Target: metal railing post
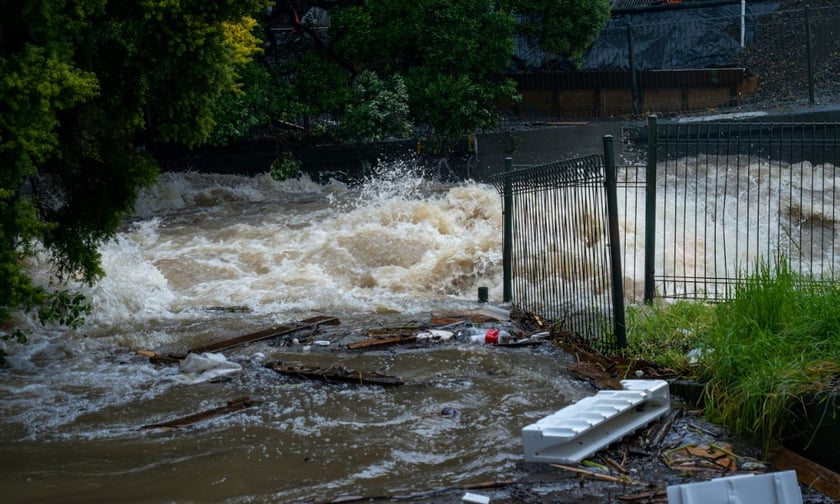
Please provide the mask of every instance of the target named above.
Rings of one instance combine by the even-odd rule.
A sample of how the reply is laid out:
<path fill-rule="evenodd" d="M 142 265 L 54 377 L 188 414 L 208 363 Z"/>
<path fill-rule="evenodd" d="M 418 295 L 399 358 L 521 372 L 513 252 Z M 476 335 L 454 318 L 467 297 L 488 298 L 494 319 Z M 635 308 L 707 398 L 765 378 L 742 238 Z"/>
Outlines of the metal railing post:
<path fill-rule="evenodd" d="M 651 115 L 648 120 L 648 149 L 645 184 L 645 247 L 644 270 L 644 303 L 651 304 L 655 294 L 654 277 L 655 265 L 656 201 L 657 143 L 657 115 Z"/>
<path fill-rule="evenodd" d="M 618 217 L 617 186 L 617 181 L 613 139 L 612 135 L 604 135 L 603 140 L 605 176 L 605 184 L 607 199 L 608 225 L 612 291 L 614 331 L 614 344 L 616 351 L 627 347 L 626 335 L 623 277 L 621 265 L 622 260 L 621 253 Z"/>
<path fill-rule="evenodd" d="M 639 114 L 640 102 L 639 90 L 637 80 L 636 70 L 634 62 L 634 48 L 632 30 L 632 26 L 627 26 L 626 32 L 627 36 L 628 52 L 628 64 L 631 81 L 631 101 L 632 113 L 635 115 Z"/>
<path fill-rule="evenodd" d="M 512 299 L 512 214 L 513 207 L 512 186 L 510 174 L 513 170 L 513 161 L 511 157 L 507 157 L 504 162 L 505 166 L 505 173 L 503 193 L 503 302 L 510 302 Z"/>
<path fill-rule="evenodd" d="M 805 11 L 805 22 L 806 44 L 806 52 L 808 80 L 809 101 L 809 105 L 814 106 L 815 102 L 814 77 L 812 65 L 813 53 L 811 29 L 810 8 L 806 6 Z"/>

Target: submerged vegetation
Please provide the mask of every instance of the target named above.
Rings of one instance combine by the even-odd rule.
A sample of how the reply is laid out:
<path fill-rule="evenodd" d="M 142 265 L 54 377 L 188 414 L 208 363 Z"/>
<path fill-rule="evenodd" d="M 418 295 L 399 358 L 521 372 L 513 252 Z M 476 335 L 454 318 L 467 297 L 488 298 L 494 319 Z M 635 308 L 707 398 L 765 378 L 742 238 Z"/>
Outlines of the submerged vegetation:
<path fill-rule="evenodd" d="M 840 373 L 840 329 L 840 285 L 815 281 L 790 269 L 786 261 L 779 261 L 772 267 L 764 263 L 748 276 L 740 280 L 731 299 L 717 304 L 687 301 L 632 308 L 628 314 L 628 357 L 649 361 L 705 383 L 704 396 L 705 412 L 709 419 L 732 428 L 735 434 L 753 436 L 767 447 L 781 440 L 811 395 L 833 388 Z"/>

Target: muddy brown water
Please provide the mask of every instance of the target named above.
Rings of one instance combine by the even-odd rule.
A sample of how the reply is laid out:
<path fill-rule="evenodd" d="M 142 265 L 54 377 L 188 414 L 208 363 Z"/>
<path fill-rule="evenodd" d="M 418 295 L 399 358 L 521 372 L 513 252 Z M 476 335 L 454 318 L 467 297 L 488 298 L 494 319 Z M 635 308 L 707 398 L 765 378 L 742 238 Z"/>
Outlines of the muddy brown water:
<path fill-rule="evenodd" d="M 549 344 L 537 347 L 504 348 L 460 342 L 361 353 L 322 348 L 278 347 L 268 342 L 229 351 L 229 360 L 242 364 L 243 371 L 216 383 L 166 384 L 166 378 L 177 373 L 175 366 L 155 366 L 142 357 L 114 353 L 109 360 L 129 373 L 142 373 L 165 383 L 133 392 L 135 397 L 91 411 L 77 411 L 73 420 L 28 439 L 15 439 L 22 429 L 6 427 L 0 455 L 4 494 L 17 502 L 260 502 L 327 501 L 350 495 L 397 496 L 486 481 L 514 479 L 522 474 L 521 427 L 592 392 L 590 386 L 571 377 L 562 365 L 563 354 Z M 406 384 L 394 387 L 323 383 L 283 376 L 263 366 L 265 361 L 316 366 L 337 364 L 359 370 L 373 370 L 402 377 Z M 138 430 L 143 425 L 177 418 L 247 396 L 261 405 L 174 431 Z M 84 401 L 65 404 L 67 410 L 85 410 Z"/>
<path fill-rule="evenodd" d="M 348 350 L 342 344 L 369 329 L 426 321 L 432 312 L 475 309 L 477 287 L 488 287 L 491 305 L 501 299 L 501 204 L 494 188 L 479 183 L 441 184 L 424 180 L 407 168 L 392 164 L 375 178 L 353 187 L 336 181 L 318 184 L 304 178 L 278 183 L 265 176 L 246 177 L 194 173 L 166 174 L 139 199 L 136 211 L 115 240 L 99 248 L 107 276 L 93 286 L 80 286 L 95 310 L 78 330 L 44 327 L 21 315 L 15 321 L 30 334 L 26 345 L 0 340 L 0 347 L 8 353 L 8 367 L 0 371 L 0 490 L 4 503 L 143 502 L 319 502 L 377 497 L 420 502 L 460 502 L 467 487 L 490 481 L 516 481 L 520 484 L 481 489 L 496 502 L 614 502 L 628 491 L 620 485 L 588 483 L 543 464 L 523 464 L 521 428 L 596 390 L 567 373 L 569 357 L 550 345 L 509 349 L 455 342 L 361 352 Z M 153 365 L 136 350 L 176 352 L 313 316 L 336 316 L 341 322 L 327 348 L 271 340 L 225 352 L 242 370 L 217 383 L 182 384 L 177 367 Z M 346 367 L 401 376 L 407 384 L 388 388 L 300 381 L 265 368 L 264 363 L 278 360 L 291 364 Z M 143 430 L 139 428 L 221 406 L 246 396 L 260 406 L 173 431 Z M 49 267 L 38 257 L 28 264 L 37 281 L 49 283 Z"/>

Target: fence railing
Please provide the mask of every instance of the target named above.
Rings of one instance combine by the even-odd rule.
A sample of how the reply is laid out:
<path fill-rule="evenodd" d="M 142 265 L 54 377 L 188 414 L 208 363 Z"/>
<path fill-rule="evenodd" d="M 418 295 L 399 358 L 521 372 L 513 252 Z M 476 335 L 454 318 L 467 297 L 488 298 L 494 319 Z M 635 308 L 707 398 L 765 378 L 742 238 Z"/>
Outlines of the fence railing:
<path fill-rule="evenodd" d="M 840 271 L 840 211 L 836 203 L 840 192 L 840 124 L 766 123 L 700 123 L 658 122 L 655 117 L 650 119 L 648 157 L 642 190 L 638 167 L 619 175 L 624 206 L 635 205 L 644 197 L 644 262 L 639 261 L 638 212 L 624 214 L 624 260 L 643 267 L 644 290 L 634 283 L 633 294 L 643 290 L 646 301 L 656 297 L 720 300 L 729 296 L 735 283 L 761 265 L 772 267 L 779 260 L 786 260 L 792 269 L 813 280 L 836 278 Z"/>
<path fill-rule="evenodd" d="M 619 245 L 614 156 L 611 137 L 605 139 L 605 156 L 595 155 L 536 166 L 513 166 L 510 158 L 507 163 L 508 170 L 490 179 L 503 197 L 504 216 L 505 301 L 512 301 L 520 310 L 536 313 L 559 324 L 562 330 L 584 338 L 603 350 L 614 351 L 625 346 L 623 281 Z"/>
<path fill-rule="evenodd" d="M 646 134 L 648 147 L 646 164 L 615 167 L 611 136 L 604 137 L 604 153 L 542 165 L 514 168 L 509 158 L 506 171 L 490 179 L 503 197 L 504 223 L 505 301 L 561 324 L 562 329 L 591 341 L 597 349 L 618 351 L 625 346 L 624 302 L 651 302 L 655 297 L 721 300 L 731 296 L 737 283 L 760 268 L 772 268 L 781 261 L 807 281 L 837 281 L 840 275 L 840 123 L 680 122 L 659 120 L 654 116 L 649 119 Z"/>

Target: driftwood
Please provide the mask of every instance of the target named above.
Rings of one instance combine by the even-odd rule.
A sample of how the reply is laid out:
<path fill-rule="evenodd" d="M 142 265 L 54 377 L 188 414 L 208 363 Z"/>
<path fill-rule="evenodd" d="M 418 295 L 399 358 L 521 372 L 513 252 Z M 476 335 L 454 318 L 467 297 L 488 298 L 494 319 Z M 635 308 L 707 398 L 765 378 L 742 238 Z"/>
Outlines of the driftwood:
<path fill-rule="evenodd" d="M 190 426 L 202 421 L 247 409 L 257 405 L 258 403 L 252 401 L 247 397 L 231 401 L 224 406 L 191 415 L 170 421 L 142 426 L 141 429 L 156 429 L 173 430 L 179 428 Z"/>
<path fill-rule="evenodd" d="M 829 469 L 781 446 L 777 446 L 770 451 L 769 462 L 780 470 L 795 470 L 799 481 L 804 485 L 811 487 L 840 503 L 840 475 Z"/>
<path fill-rule="evenodd" d="M 207 345 L 191 349 L 189 353 L 218 352 L 250 343 L 284 335 L 307 328 L 312 328 L 322 325 L 336 325 L 340 323 L 336 317 L 317 316 L 297 322 L 271 328 L 253 333 Z"/>
<path fill-rule="evenodd" d="M 369 385 L 375 385 L 392 386 L 405 384 L 401 378 L 394 376 L 386 375 L 376 372 L 362 372 L 350 369 L 340 366 L 332 366 L 328 368 L 324 368 L 304 366 L 284 365 L 278 362 L 266 364 L 266 367 L 275 371 L 281 374 L 297 377 L 305 379 L 329 382 L 342 382 Z"/>
<path fill-rule="evenodd" d="M 347 349 L 364 349 L 374 347 L 385 346 L 395 344 L 415 343 L 417 339 L 416 335 L 408 335 L 398 334 L 389 336 L 374 338 L 351 343 L 347 345 Z"/>
<path fill-rule="evenodd" d="M 186 354 L 163 353 L 159 353 L 148 350 L 137 350 L 137 355 L 148 357 L 152 364 L 171 364 L 178 365 L 182 360 L 186 358 Z"/>
<path fill-rule="evenodd" d="M 576 467 L 558 464 L 548 464 L 554 467 L 585 476 L 604 481 L 623 484 L 639 486 L 649 486 L 648 484 L 634 479 L 624 475 L 620 476 L 614 476 L 584 469 Z"/>

